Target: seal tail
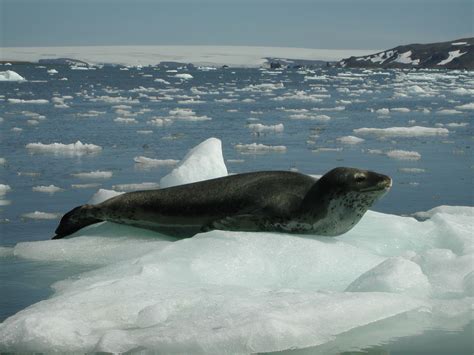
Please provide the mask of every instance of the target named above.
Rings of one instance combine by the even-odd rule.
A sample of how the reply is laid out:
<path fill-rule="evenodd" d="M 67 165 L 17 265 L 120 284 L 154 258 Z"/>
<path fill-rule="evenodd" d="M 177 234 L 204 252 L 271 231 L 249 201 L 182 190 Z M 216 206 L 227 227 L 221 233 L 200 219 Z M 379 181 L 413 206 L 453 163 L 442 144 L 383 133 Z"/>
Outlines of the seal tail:
<path fill-rule="evenodd" d="M 85 205 L 74 208 L 63 216 L 58 227 L 55 232 L 57 234 L 51 239 L 60 239 L 65 237 L 89 225 L 101 222 L 102 220 L 95 218 L 90 216 L 91 206 L 89 205 Z"/>

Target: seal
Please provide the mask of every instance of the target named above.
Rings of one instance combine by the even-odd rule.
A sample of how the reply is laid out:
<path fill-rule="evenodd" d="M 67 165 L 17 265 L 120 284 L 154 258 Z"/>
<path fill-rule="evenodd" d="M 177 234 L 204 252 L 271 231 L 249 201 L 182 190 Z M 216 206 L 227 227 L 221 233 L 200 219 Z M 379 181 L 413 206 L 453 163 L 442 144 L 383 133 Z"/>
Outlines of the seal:
<path fill-rule="evenodd" d="M 216 229 L 234 231 L 270 231 L 328 236 L 337 236 L 350 230 L 362 217 L 369 207 L 391 187 L 392 181 L 388 176 L 365 170 L 343 167 L 339 167 L 328 172 L 318 180 L 310 176 L 295 172 L 281 171 L 265 171 L 239 174 L 161 189 L 130 192 L 112 198 L 96 205 L 84 205 L 75 208 L 63 216 L 57 229 L 55 239 L 63 238 L 86 226 L 103 221 L 108 221 L 153 230 L 179 238 L 191 237 L 197 233 Z"/>

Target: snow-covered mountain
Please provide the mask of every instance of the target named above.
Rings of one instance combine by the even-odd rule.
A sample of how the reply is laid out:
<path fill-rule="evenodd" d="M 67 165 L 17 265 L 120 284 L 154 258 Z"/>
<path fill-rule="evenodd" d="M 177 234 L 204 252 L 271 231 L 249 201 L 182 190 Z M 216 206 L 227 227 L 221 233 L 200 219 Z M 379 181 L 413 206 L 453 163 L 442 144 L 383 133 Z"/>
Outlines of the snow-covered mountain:
<path fill-rule="evenodd" d="M 444 69 L 474 69 L 474 38 L 466 38 L 452 41 L 427 44 L 412 44 L 399 46 L 391 49 L 366 56 L 352 57 L 344 59 L 338 62 L 338 66 L 343 67 L 385 68 L 433 68 Z"/>

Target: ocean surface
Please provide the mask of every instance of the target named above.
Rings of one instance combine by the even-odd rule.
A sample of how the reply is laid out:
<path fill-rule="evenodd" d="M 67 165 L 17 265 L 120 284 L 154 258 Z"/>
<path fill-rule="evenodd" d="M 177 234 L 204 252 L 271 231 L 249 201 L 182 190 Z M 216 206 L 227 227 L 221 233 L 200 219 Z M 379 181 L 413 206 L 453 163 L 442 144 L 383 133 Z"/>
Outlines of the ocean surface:
<path fill-rule="evenodd" d="M 228 173 L 264 170 L 293 170 L 318 176 L 337 166 L 365 168 L 389 175 L 393 180 L 392 190 L 372 207 L 373 211 L 404 216 L 443 205 L 474 206 L 473 125 L 474 72 L 464 71 L 392 70 L 292 69 L 272 70 L 268 69 L 195 67 L 176 64 L 144 67 L 98 66 L 87 69 L 59 65 L 16 64 L 0 67 L 0 71 L 12 70 L 24 77 L 26 81 L 0 82 L 0 163 L 0 256 L 0 321 L 53 294 L 50 284 L 91 270 L 91 265 L 32 260 L 10 255 L 11 248 L 21 242 L 44 241 L 52 237 L 61 215 L 76 206 L 86 203 L 98 189 L 125 191 L 155 186 L 191 148 L 210 137 L 220 138 Z M 432 344 L 452 344 L 457 354 L 472 353 L 472 322 L 457 331 L 429 332 L 383 346 L 394 354 L 418 351 L 446 353 L 446 347 L 433 348 Z"/>

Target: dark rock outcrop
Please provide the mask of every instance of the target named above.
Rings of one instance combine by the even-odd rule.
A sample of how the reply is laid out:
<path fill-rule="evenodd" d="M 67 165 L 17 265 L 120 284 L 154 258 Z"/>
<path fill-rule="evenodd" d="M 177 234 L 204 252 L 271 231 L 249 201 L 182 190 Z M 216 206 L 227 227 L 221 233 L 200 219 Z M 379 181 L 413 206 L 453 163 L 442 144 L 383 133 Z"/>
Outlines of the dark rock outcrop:
<path fill-rule="evenodd" d="M 447 42 L 443 42 L 426 44 L 413 44 L 400 46 L 381 52 L 366 56 L 345 58 L 336 65 L 340 67 L 363 68 L 422 68 L 445 69 L 463 69 L 474 70 L 474 38 L 465 38 Z"/>

